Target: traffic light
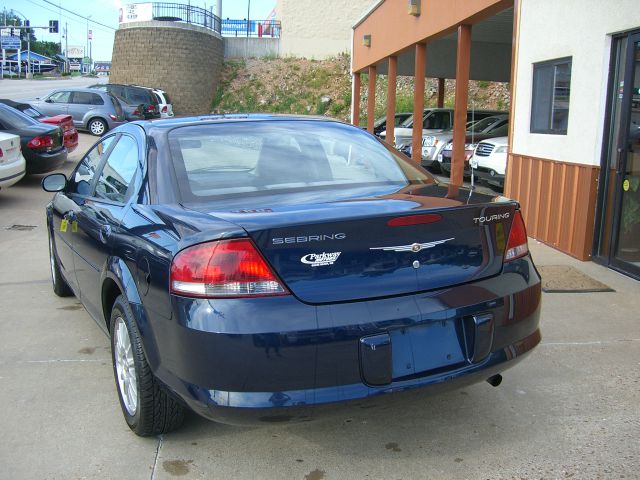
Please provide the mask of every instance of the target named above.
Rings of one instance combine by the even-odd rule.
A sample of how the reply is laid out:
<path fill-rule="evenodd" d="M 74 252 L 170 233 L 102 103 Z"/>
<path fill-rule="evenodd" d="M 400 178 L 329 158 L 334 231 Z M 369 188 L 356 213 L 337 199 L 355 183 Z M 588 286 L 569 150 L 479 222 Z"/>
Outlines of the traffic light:
<path fill-rule="evenodd" d="M 14 34 L 14 29 L 12 26 L 10 29 L 10 36 L 12 36 L 13 38 Z"/>
<path fill-rule="evenodd" d="M 50 20 L 49 23 L 49 33 L 58 33 L 58 20 Z"/>
<path fill-rule="evenodd" d="M 30 22 L 29 20 L 25 20 L 25 25 L 26 27 L 30 27 Z"/>

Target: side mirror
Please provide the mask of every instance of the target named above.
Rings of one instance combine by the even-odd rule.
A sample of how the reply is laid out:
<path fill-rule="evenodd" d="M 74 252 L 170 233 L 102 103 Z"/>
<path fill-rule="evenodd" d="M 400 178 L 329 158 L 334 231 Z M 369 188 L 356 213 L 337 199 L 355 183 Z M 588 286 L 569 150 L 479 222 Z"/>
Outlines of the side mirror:
<path fill-rule="evenodd" d="M 65 175 L 61 173 L 53 173 L 43 178 L 42 183 L 42 187 L 45 191 L 50 192 L 57 192 L 61 191 L 65 188 L 67 183 L 67 179 Z"/>

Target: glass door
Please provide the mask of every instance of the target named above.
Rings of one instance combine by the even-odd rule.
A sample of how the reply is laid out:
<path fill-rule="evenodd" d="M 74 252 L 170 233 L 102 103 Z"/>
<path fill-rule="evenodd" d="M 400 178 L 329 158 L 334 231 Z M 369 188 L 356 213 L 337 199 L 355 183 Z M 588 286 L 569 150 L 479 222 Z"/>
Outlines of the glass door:
<path fill-rule="evenodd" d="M 633 277 L 640 278 L 640 33 L 615 39 L 613 52 L 615 57 L 610 85 L 609 128 L 609 140 L 601 175 L 601 187 L 599 207 L 599 225 L 594 258 Z"/>

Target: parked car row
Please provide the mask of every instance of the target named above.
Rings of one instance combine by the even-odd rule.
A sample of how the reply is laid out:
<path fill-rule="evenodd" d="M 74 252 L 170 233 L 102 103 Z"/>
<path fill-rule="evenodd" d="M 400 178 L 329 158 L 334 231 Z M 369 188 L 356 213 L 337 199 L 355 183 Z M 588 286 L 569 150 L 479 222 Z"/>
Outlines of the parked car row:
<path fill-rule="evenodd" d="M 174 115 L 168 94 L 160 89 L 136 85 L 98 84 L 87 88 L 66 88 L 55 90 L 41 98 L 37 98 L 29 104 L 0 98 L 0 188 L 6 188 L 20 180 L 26 174 L 45 173 L 59 168 L 66 160 L 67 155 L 78 147 L 78 129 L 85 130 L 99 137 L 112 129 L 129 121 L 170 117 Z"/>
<path fill-rule="evenodd" d="M 509 126 L 509 117 L 508 113 L 489 110 L 470 110 L 467 115 L 465 146 L 465 178 L 471 175 L 471 161 L 476 177 L 494 187 L 502 188 L 504 184 L 508 146 L 507 137 Z M 424 109 L 421 161 L 423 167 L 450 175 L 453 149 L 453 109 Z M 412 151 L 413 115 L 405 113 L 395 113 L 396 125 L 399 118 L 404 118 L 395 132 L 394 144 L 397 149 L 411 157 Z M 374 134 L 386 140 L 386 117 L 381 117 L 374 124 Z"/>
<path fill-rule="evenodd" d="M 63 143 L 63 132 L 58 126 L 40 122 L 14 108 L 8 106 L 2 103 L 0 107 L 0 132 L 18 136 L 22 154 L 26 161 L 26 174 L 49 172 L 58 168 L 67 160 L 67 150 Z"/>

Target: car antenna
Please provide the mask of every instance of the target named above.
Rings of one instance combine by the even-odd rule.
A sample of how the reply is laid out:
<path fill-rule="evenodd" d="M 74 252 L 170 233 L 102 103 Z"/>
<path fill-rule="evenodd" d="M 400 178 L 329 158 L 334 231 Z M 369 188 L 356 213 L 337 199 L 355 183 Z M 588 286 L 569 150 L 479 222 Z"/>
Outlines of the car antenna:
<path fill-rule="evenodd" d="M 472 160 L 473 154 L 469 161 L 471 177 L 470 180 L 470 186 L 469 195 L 467 200 L 467 204 L 469 204 L 472 195 L 475 189 L 474 178 L 474 169 Z M 474 145 L 474 136 L 475 130 L 474 126 L 475 120 L 475 107 L 472 99 L 471 106 L 472 104 L 471 112 L 472 116 L 471 133 L 471 144 Z"/>

